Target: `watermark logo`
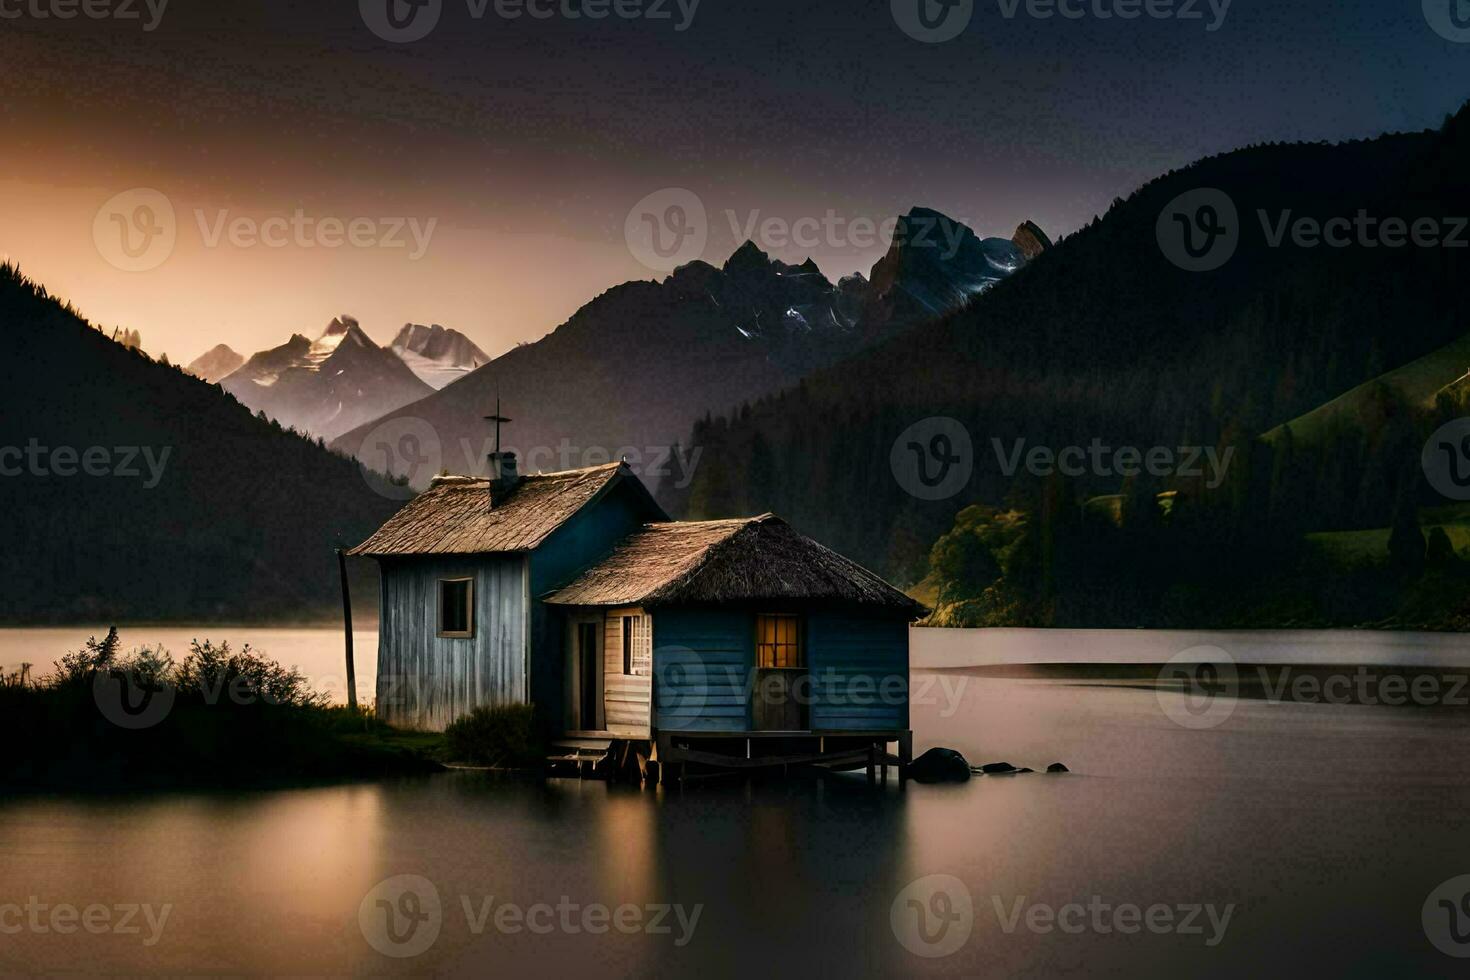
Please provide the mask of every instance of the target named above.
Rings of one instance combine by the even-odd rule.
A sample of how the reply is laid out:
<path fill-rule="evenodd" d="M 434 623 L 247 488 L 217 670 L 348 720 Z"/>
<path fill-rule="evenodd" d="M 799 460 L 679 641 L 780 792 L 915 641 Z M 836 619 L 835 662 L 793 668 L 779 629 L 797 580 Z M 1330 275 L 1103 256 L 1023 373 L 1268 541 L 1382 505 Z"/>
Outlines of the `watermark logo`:
<path fill-rule="evenodd" d="M 1420 215 L 1412 218 L 1372 214 L 1364 207 L 1353 213 L 1321 217 L 1296 213 L 1290 208 L 1273 211 L 1257 208 L 1254 213 L 1264 245 L 1269 248 L 1329 249 L 1470 248 L 1470 217 Z M 1246 228 L 1231 197 L 1220 190 L 1206 188 L 1187 192 L 1174 199 L 1160 214 L 1155 229 L 1162 253 L 1174 264 L 1185 271 L 1206 272 L 1220 268 L 1234 257 Z"/>
<path fill-rule="evenodd" d="M 912 38 L 923 43 L 941 43 L 954 39 L 966 30 L 971 21 L 974 11 L 974 0 L 891 0 L 892 16 L 899 27 Z"/>
<path fill-rule="evenodd" d="M 172 710 L 176 694 L 175 688 L 170 684 L 149 684 L 134 671 L 122 669 L 98 670 L 93 681 L 93 698 L 100 712 L 109 722 L 125 730 L 143 730 L 161 723 Z"/>
<path fill-rule="evenodd" d="M 708 244 L 709 228 L 707 213 L 702 200 L 692 191 L 682 188 L 665 188 L 643 198 L 630 210 L 625 220 L 624 232 L 626 244 L 634 258 L 647 268 L 660 272 L 669 272 L 700 257 Z"/>
<path fill-rule="evenodd" d="M 1201 188 L 1179 195 L 1160 213 L 1156 226 L 1156 235 L 1161 251 L 1170 262 L 1185 271 L 1196 272 L 1212 271 L 1223 266 L 1234 256 L 1241 240 L 1241 228 L 1237 209 L 1229 195 L 1217 189 Z"/>
<path fill-rule="evenodd" d="M 909 952 L 924 958 L 940 958 L 950 956 L 965 946 L 971 935 L 974 924 L 974 906 L 972 894 L 965 883 L 954 875 L 934 874 L 917 879 L 905 887 L 895 898 L 890 908 L 890 924 L 897 941 Z"/>
<path fill-rule="evenodd" d="M 177 239 L 177 225 L 175 211 L 169 199 L 159 191 L 149 188 L 135 188 L 115 195 L 101 206 L 95 216 L 93 226 L 93 242 L 103 259 L 123 272 L 145 272 L 159 267 L 172 255 Z"/>
<path fill-rule="evenodd" d="M 1459 875 L 1440 884 L 1427 897 L 1421 911 L 1421 923 L 1426 936 L 1434 947 L 1446 955 L 1457 958 L 1470 958 L 1470 875 Z"/>
<path fill-rule="evenodd" d="M 428 950 L 438 938 L 443 922 L 443 914 L 438 890 L 431 881 L 419 875 L 405 874 L 385 879 L 368 892 L 359 906 L 358 917 L 359 926 L 366 941 L 379 953 L 393 958 L 407 958 L 417 956 Z"/>
<path fill-rule="evenodd" d="M 1240 689 L 1239 676 L 1234 660 L 1228 652 L 1218 647 L 1205 645 L 1190 648 L 1175 655 L 1163 665 L 1156 679 L 1155 696 L 1165 715 L 1177 725 L 1194 730 L 1213 728 L 1223 723 L 1233 714 Z"/>
<path fill-rule="evenodd" d="M 1443 38 L 1455 43 L 1470 43 L 1470 3 L 1465 0 L 1422 0 L 1423 14 L 1430 27 Z"/>
<path fill-rule="evenodd" d="M 960 421 L 948 417 L 930 417 L 916 423 L 903 431 L 893 443 L 890 453 L 890 465 L 895 478 L 904 490 L 918 499 L 936 501 L 953 497 L 969 484 L 974 468 L 974 451 L 969 431 Z"/>
<path fill-rule="evenodd" d="M 1462 417 L 1448 422 L 1437 429 L 1426 442 L 1421 453 L 1421 464 L 1427 480 L 1433 489 L 1446 498 L 1457 500 L 1470 500 L 1470 417 Z"/>
<path fill-rule="evenodd" d="M 354 456 L 364 465 L 363 477 L 375 491 L 391 499 L 407 500 L 416 496 L 415 486 L 421 486 L 442 469 L 443 451 L 439 435 L 434 426 L 424 419 L 415 417 L 388 418 L 365 435 Z M 383 482 L 375 474 L 387 474 L 394 482 Z"/>
<path fill-rule="evenodd" d="M 421 40 L 429 35 L 439 23 L 443 9 L 443 0 L 359 0 L 360 12 L 364 23 L 372 33 L 381 39 L 390 43 L 405 44 Z"/>

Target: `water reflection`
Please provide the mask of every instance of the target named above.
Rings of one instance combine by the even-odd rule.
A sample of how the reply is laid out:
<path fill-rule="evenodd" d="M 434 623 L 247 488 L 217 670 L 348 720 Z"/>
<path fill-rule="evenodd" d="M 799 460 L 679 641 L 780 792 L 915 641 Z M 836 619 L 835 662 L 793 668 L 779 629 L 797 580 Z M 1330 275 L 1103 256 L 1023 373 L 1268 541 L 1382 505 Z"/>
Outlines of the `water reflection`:
<path fill-rule="evenodd" d="M 256 793 L 169 794 L 142 798 L 30 798 L 0 803 L 0 902 L 151 903 L 173 907 L 160 943 L 147 947 L 134 935 L 21 931 L 0 940 L 0 971 L 15 972 L 507 973 L 516 976 L 705 974 L 769 977 L 858 972 L 899 976 L 1173 972 L 1220 976 L 1307 969 L 1347 974 L 1442 967 L 1418 924 L 1424 897 L 1451 874 L 1470 872 L 1470 785 L 1461 763 L 1470 738 L 1464 713 L 1241 700 L 1219 728 L 1191 732 L 1172 723 L 1149 690 L 967 673 L 956 711 L 916 707 L 917 748 L 950 744 L 977 762 L 1004 760 L 1035 767 L 1064 760 L 1074 775 L 983 778 L 958 786 L 869 787 L 863 778 L 753 785 L 711 782 L 682 791 L 645 792 L 593 782 L 535 782 L 464 772 L 389 782 Z M 1006 922 L 996 908 L 1086 901 L 1093 896 L 1115 904 L 1212 902 L 1237 908 L 1223 942 L 1211 948 L 1192 935 L 1039 932 Z M 973 897 L 972 933 L 948 958 L 920 959 L 897 943 L 889 922 L 892 903 L 906 884 L 933 873 L 954 876 Z M 358 907 L 377 884 L 398 875 L 419 875 L 434 887 L 444 910 L 439 936 L 421 956 L 386 958 L 365 942 Z M 638 907 L 639 930 L 588 932 L 579 913 L 549 934 L 496 928 L 495 909 L 537 905 Z M 651 933 L 649 905 L 700 910 L 685 945 L 672 916 Z"/>

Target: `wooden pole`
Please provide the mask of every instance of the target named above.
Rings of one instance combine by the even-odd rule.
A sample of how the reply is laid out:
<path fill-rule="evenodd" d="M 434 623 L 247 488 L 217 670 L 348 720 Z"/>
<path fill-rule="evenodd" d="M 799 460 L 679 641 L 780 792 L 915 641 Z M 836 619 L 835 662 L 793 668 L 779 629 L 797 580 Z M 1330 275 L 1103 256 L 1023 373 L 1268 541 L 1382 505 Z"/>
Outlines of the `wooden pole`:
<path fill-rule="evenodd" d="M 336 552 L 340 573 L 344 618 L 347 701 L 350 709 L 356 711 L 358 706 L 355 685 L 355 664 L 354 660 L 352 618 L 350 592 L 344 551 L 339 548 Z"/>

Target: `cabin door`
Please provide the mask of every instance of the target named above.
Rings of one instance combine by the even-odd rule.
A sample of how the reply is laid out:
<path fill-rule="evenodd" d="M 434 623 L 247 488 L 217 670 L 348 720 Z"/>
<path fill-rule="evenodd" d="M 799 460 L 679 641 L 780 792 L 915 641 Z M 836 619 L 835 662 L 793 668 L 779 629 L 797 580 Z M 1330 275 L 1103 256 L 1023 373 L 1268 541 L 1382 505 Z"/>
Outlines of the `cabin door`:
<path fill-rule="evenodd" d="M 800 616 L 787 614 L 758 615 L 756 625 L 756 666 L 752 710 L 753 727 L 759 731 L 809 731 L 809 706 L 811 687 L 807 673 L 803 639 L 804 625 Z"/>
<path fill-rule="evenodd" d="M 599 642 L 600 625 L 595 622 L 578 622 L 576 626 L 577 715 L 576 728 L 583 731 L 600 730 L 600 712 L 602 669 Z"/>

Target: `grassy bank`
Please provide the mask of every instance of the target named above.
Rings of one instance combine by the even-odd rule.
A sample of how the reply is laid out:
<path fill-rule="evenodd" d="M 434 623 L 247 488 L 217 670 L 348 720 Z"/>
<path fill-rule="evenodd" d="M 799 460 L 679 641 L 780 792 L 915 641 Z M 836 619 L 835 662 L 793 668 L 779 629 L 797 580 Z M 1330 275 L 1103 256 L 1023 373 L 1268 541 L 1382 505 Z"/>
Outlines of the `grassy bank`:
<path fill-rule="evenodd" d="M 121 653 L 115 631 L 57 662 L 54 676 L 33 682 L 25 671 L 14 671 L 0 680 L 0 785 L 8 789 L 107 791 L 184 787 L 235 787 L 419 773 L 438 770 L 443 736 L 399 731 L 375 719 L 371 713 L 330 706 L 296 670 L 287 669 L 249 649 L 195 642 L 182 662 L 158 648 Z"/>

